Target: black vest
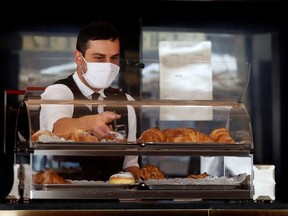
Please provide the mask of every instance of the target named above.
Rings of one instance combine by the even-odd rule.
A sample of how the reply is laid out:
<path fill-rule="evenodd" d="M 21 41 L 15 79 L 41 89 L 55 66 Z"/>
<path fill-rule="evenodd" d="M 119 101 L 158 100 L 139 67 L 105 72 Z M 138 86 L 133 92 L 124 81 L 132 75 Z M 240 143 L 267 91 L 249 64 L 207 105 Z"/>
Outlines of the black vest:
<path fill-rule="evenodd" d="M 127 137 L 129 132 L 128 121 L 128 112 L 127 107 L 115 107 L 117 106 L 109 107 L 105 106 L 103 111 L 111 111 L 121 115 L 121 118 L 117 120 L 117 125 L 125 125 L 126 129 L 126 139 Z M 55 82 L 54 84 L 63 84 L 70 88 L 74 95 L 74 98 L 78 100 L 87 100 L 87 98 L 83 95 L 74 81 L 72 75 L 71 75 L 66 78 L 67 79 L 62 79 Z M 105 88 L 104 93 L 106 96 L 105 100 L 114 101 L 127 101 L 126 94 L 122 92 L 121 91 L 111 87 L 110 87 L 106 89 Z M 73 117 L 75 118 L 86 115 L 93 114 L 88 107 L 84 106 L 75 106 L 74 109 Z M 114 124 L 112 124 L 114 130 Z"/>
<path fill-rule="evenodd" d="M 79 161 L 82 169 L 81 176 L 77 176 L 76 179 L 84 179 L 91 180 L 91 179 L 98 180 L 107 181 L 111 175 L 118 172 L 122 170 L 124 158 L 123 156 L 97 156 L 89 157 L 86 156 L 82 157 L 77 157 L 77 161 Z M 88 100 L 81 92 L 74 81 L 72 75 L 71 75 L 66 78 L 57 81 L 53 84 L 63 84 L 70 88 L 74 95 L 74 98 L 78 100 Z M 106 107 L 105 105 L 104 111 L 114 111 L 121 115 L 121 119 L 117 120 L 117 125 L 125 125 L 126 129 L 126 139 L 128 135 L 128 112 L 127 107 Z M 114 88 L 110 87 L 106 89 L 105 88 L 104 93 L 108 97 L 104 100 L 119 101 L 127 100 L 126 94 Z M 90 115 L 92 112 L 88 107 L 84 106 L 75 106 L 74 109 L 73 117 L 79 117 L 85 115 Z M 76 158 L 72 156 L 74 162 Z M 75 179 L 72 175 L 71 178 Z M 68 179 L 71 176 L 67 176 Z M 114 127 L 114 124 L 111 125 Z"/>

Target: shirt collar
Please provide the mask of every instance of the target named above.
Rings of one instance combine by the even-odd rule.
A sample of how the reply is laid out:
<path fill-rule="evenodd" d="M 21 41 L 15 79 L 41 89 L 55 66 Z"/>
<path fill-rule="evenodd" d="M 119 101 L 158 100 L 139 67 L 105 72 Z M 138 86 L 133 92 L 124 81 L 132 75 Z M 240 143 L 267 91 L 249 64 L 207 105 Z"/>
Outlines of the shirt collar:
<path fill-rule="evenodd" d="M 73 78 L 76 84 L 80 90 L 83 95 L 88 98 L 95 92 L 92 90 L 81 81 L 77 73 L 77 71 L 73 74 Z M 101 97 L 106 98 L 106 95 L 104 93 L 104 89 L 101 89 L 97 92 L 99 93 Z"/>

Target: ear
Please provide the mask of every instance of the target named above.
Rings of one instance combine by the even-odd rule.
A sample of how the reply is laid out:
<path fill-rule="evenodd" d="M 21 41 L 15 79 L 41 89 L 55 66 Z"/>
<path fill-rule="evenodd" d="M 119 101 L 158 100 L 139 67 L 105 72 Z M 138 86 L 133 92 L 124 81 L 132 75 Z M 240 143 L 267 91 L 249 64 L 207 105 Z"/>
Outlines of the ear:
<path fill-rule="evenodd" d="M 82 62 L 82 58 L 81 53 L 77 50 L 75 50 L 74 53 L 74 59 L 76 63 L 77 64 L 83 63 Z"/>

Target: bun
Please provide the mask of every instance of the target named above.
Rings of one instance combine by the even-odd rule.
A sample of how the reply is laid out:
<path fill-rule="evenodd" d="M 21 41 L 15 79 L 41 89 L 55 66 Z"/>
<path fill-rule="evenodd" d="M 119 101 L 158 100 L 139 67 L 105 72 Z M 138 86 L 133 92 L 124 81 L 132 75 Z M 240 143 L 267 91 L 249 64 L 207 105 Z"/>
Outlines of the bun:
<path fill-rule="evenodd" d="M 51 132 L 47 130 L 38 130 L 38 131 L 33 134 L 32 133 L 31 140 L 31 141 L 48 142 L 55 142 L 64 141 L 64 139 L 55 135 Z"/>
<path fill-rule="evenodd" d="M 165 138 L 165 136 L 162 132 L 158 127 L 154 127 L 144 131 L 140 136 L 138 140 L 138 141 L 151 142 L 163 142 Z"/>
<path fill-rule="evenodd" d="M 128 172 L 119 172 L 121 173 L 114 174 L 110 176 L 108 183 L 111 184 L 133 184 L 135 183 L 135 179 L 132 173 Z"/>
<path fill-rule="evenodd" d="M 57 173 L 52 170 L 45 170 L 47 171 L 43 171 L 33 176 L 33 182 L 36 184 L 70 184 L 71 182 L 58 175 Z"/>
<path fill-rule="evenodd" d="M 140 177 L 142 180 L 155 179 L 165 179 L 165 175 L 164 174 L 160 169 L 160 168 L 154 165 L 148 164 L 150 165 L 147 165 L 142 168 L 141 168 L 139 173 Z"/>
<path fill-rule="evenodd" d="M 228 128 L 219 128 L 214 130 L 210 133 L 210 137 L 215 141 L 213 142 L 229 143 L 235 143 L 235 142 L 231 137 L 228 130 L 226 129 Z"/>
<path fill-rule="evenodd" d="M 112 131 L 110 131 L 99 140 L 102 142 L 107 142 L 111 141 L 112 142 L 127 142 L 127 139 L 123 137 L 120 133 Z"/>
<path fill-rule="evenodd" d="M 91 134 L 87 129 L 83 129 L 79 128 L 80 129 L 76 129 L 71 132 L 68 137 L 68 140 L 72 140 L 78 142 L 99 142 L 99 138 Z"/>

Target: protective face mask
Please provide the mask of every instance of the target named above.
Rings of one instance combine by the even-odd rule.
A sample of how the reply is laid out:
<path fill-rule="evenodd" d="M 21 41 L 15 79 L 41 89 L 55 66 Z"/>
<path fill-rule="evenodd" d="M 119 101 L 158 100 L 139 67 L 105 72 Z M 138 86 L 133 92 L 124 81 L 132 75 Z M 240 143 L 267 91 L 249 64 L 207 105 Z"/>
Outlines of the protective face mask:
<path fill-rule="evenodd" d="M 83 56 L 82 56 L 87 65 L 87 70 L 85 74 L 83 71 L 81 66 L 82 74 L 82 75 L 89 85 L 94 88 L 100 89 L 104 88 L 108 88 L 110 86 L 117 76 L 119 71 L 119 66 L 109 62 L 110 63 L 97 63 L 87 62 Z"/>

